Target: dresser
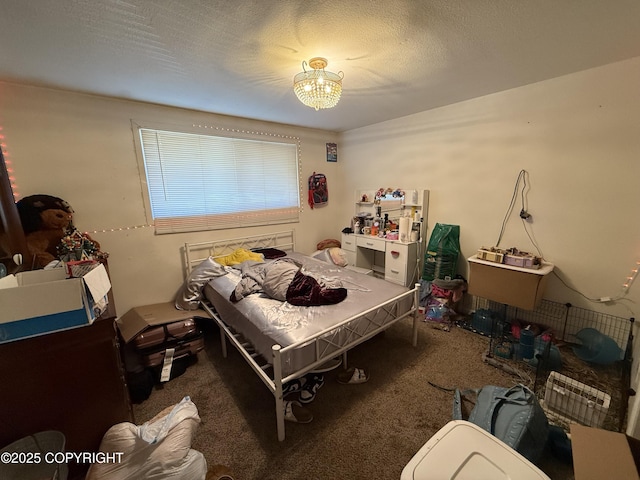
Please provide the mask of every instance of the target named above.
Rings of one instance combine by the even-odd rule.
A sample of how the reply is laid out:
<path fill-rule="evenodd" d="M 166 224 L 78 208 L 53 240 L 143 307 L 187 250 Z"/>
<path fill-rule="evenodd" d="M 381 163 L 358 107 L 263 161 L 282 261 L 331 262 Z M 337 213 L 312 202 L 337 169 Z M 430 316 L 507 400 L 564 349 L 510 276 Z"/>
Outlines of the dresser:
<path fill-rule="evenodd" d="M 0 398 L 0 446 L 3 447 L 25 436 L 45 430 L 60 430 L 66 437 L 66 451 L 79 452 L 83 451 L 96 452 L 108 428 L 117 423 L 134 420 L 128 393 L 123 374 L 114 314 L 109 311 L 90 325 L 0 344 L 0 378 L 2 382 L 2 394 Z M 69 479 L 83 478 L 88 466 L 69 463 Z"/>

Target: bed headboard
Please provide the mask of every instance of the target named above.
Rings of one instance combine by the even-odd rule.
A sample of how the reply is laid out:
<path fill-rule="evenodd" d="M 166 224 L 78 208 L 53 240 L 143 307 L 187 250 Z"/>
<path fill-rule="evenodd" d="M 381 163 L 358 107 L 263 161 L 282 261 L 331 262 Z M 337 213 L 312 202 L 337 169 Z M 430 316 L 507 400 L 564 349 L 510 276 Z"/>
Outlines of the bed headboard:
<path fill-rule="evenodd" d="M 238 248 L 242 248 L 250 250 L 258 248 L 276 248 L 287 252 L 294 251 L 295 247 L 295 230 L 289 230 L 280 232 L 258 235 L 228 239 L 194 243 L 185 243 L 184 248 L 186 276 L 188 276 L 192 269 L 209 257 L 219 257 L 230 254 Z"/>

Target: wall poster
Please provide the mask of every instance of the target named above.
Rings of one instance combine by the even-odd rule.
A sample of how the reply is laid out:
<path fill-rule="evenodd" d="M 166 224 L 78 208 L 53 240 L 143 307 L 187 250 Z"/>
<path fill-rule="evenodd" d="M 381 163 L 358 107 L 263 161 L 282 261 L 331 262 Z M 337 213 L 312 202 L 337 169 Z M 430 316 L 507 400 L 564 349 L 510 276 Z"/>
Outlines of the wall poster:
<path fill-rule="evenodd" d="M 326 144 L 327 152 L 327 161 L 330 162 L 337 162 L 337 144 L 335 143 L 328 143 Z"/>

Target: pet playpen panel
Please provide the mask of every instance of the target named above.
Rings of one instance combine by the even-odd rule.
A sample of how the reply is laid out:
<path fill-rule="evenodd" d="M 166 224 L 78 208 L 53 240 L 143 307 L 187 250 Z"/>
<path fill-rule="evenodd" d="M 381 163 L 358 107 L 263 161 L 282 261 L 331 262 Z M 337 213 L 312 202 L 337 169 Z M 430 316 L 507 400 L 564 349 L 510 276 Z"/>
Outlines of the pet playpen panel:
<path fill-rule="evenodd" d="M 567 429 L 571 422 L 616 431 L 623 431 L 625 426 L 630 383 L 631 354 L 633 347 L 632 325 L 635 319 L 618 317 L 565 304 L 544 300 L 533 310 L 525 310 L 474 296 L 470 302 L 471 311 L 486 310 L 493 313 L 496 323 L 489 333 L 479 331 L 489 337 L 489 352 L 494 355 L 496 347 L 510 341 L 519 342 L 509 334 L 510 326 L 517 325 L 523 328 L 529 325 L 537 325 L 536 331 L 547 334 L 552 340 L 541 354 L 537 352 L 534 361 L 504 360 L 517 370 L 531 368 L 535 373 L 534 390 L 550 415 L 551 422 Z M 605 361 L 598 361 L 602 356 L 596 356 L 592 362 L 585 354 L 589 336 L 583 333 L 595 332 L 606 341 L 607 353 Z M 504 329 L 495 327 L 504 324 Z M 615 355 L 609 354 L 615 350 Z"/>
<path fill-rule="evenodd" d="M 552 417 L 558 415 L 565 421 L 574 421 L 586 426 L 601 428 L 611 403 L 611 395 L 557 372 L 552 371 L 547 379 L 543 405 L 546 413 Z"/>

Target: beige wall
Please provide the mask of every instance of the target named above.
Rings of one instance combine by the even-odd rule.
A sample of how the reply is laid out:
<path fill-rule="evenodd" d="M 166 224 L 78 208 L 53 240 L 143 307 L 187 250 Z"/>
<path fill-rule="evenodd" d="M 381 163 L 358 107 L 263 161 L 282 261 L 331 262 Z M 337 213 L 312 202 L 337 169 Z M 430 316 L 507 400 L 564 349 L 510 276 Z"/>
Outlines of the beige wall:
<path fill-rule="evenodd" d="M 640 256 L 640 57 L 631 60 L 546 81 L 348 132 L 341 137 L 342 167 L 345 178 L 345 197 L 352 201 L 353 191 L 359 188 L 395 187 L 427 189 L 431 190 L 429 218 L 431 229 L 436 222 L 460 225 L 462 257 L 460 273 L 467 274 L 467 259 L 480 247 L 495 245 L 520 169 L 529 171 L 528 208 L 533 217 L 531 231 L 545 258 L 556 265 L 557 272 L 568 284 L 588 297 L 615 296 L 620 293 L 622 284 Z M 610 306 L 588 301 L 551 276 L 545 298 L 628 318 L 640 312 L 640 278 L 631 288 L 625 299 Z M 501 246 L 535 251 L 522 226 L 519 198 L 514 213 L 509 220 Z M 636 359 L 640 342 L 636 342 Z"/>
<path fill-rule="evenodd" d="M 528 208 L 533 217 L 530 229 L 545 258 L 556 265 L 558 273 L 572 286 L 588 297 L 615 296 L 640 255 L 640 93 L 640 57 L 635 59 L 527 86 L 347 132 L 341 138 L 342 168 L 345 178 L 345 193 L 351 201 L 357 188 L 396 187 L 430 189 L 430 228 L 437 222 L 461 225 L 462 257 L 472 256 L 480 246 L 495 246 L 520 170 L 529 171 Z M 571 303 L 623 316 L 630 315 L 629 308 L 637 313 L 640 296 L 640 280 L 632 287 L 626 300 L 611 307 L 590 303 L 552 277 L 545 297 L 551 300 Z M 526 251 L 535 251 L 519 219 L 520 201 L 519 197 L 501 244 L 504 248 L 514 246 Z M 467 264 L 460 262 L 461 273 L 466 273 Z"/>
<path fill-rule="evenodd" d="M 301 137 L 302 147 L 302 182 L 315 170 L 329 177 L 330 206 L 312 211 L 307 206 L 304 190 L 302 221 L 294 227 L 301 251 L 312 252 L 320 239 L 336 237 L 353 215 L 355 189 L 386 187 L 431 190 L 429 228 L 437 222 L 461 225 L 461 273 L 467 274 L 466 259 L 479 247 L 495 245 L 520 169 L 529 171 L 528 209 L 533 216 L 532 233 L 546 259 L 556 264 L 557 273 L 570 285 L 588 297 L 615 296 L 640 255 L 640 234 L 638 182 L 640 178 L 640 58 L 626 61 L 425 112 L 337 135 L 332 133 L 40 88 L 0 83 L 0 122 L 21 195 L 47 193 L 67 199 L 76 211 L 76 226 L 85 231 L 116 229 L 93 235 L 111 255 L 109 260 L 116 303 L 120 315 L 133 306 L 171 300 L 182 279 L 181 246 L 186 242 L 258 233 L 254 229 L 155 236 L 151 227 L 129 230 L 125 228 L 147 224 L 130 120 L 185 124 L 200 123 L 231 128 L 248 128 Z M 545 297 L 625 317 L 637 314 L 640 298 L 640 278 L 623 300 L 611 306 L 589 302 L 552 276 Z M 534 251 L 518 217 L 519 201 L 500 245 Z M 326 163 L 325 143 L 338 140 L 338 163 Z M 631 420 L 635 427 L 637 412 L 634 408 Z"/>
<path fill-rule="evenodd" d="M 294 228 L 299 249 L 308 253 L 313 252 L 318 241 L 340 235 L 339 213 L 342 207 L 330 197 L 333 191 L 342 189 L 337 163 L 326 162 L 326 142 L 336 142 L 337 137 L 334 133 L 209 114 L 166 107 L 55 90 L 4 83 L 0 83 L 0 124 L 9 158 L 12 163 L 19 193 L 23 196 L 40 193 L 58 196 L 68 201 L 76 211 L 74 224 L 83 231 L 99 231 L 92 235 L 110 255 L 109 265 L 118 314 L 123 314 L 131 307 L 172 300 L 183 279 L 181 248 L 185 243 L 279 231 Z M 300 224 L 185 234 L 155 235 L 152 228 L 128 229 L 135 226 L 149 224 L 144 205 L 131 124 L 132 120 L 186 126 L 195 124 L 252 130 L 300 137 L 301 144 L 302 211 Z M 307 205 L 306 180 L 314 171 L 326 173 L 329 183 L 330 201 L 328 206 L 311 210 Z"/>

